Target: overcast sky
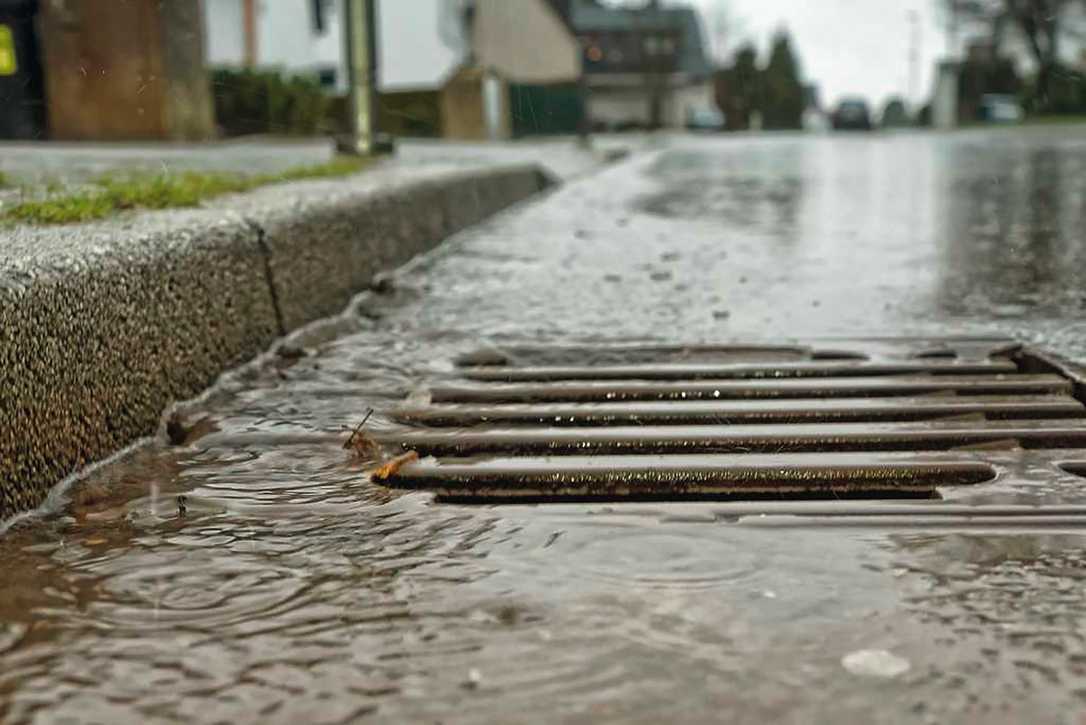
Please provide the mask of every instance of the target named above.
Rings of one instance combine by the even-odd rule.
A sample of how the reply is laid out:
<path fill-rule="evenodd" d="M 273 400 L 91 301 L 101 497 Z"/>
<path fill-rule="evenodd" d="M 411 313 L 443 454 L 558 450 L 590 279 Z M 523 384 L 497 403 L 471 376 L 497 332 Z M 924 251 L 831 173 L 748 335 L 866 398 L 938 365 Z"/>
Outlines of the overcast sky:
<path fill-rule="evenodd" d="M 744 39 L 754 40 L 764 52 L 775 29 L 785 27 L 790 31 L 806 78 L 820 86 L 824 106 L 830 106 L 843 95 L 865 96 L 877 110 L 889 95 L 909 95 L 910 10 L 916 11 L 919 22 L 919 52 L 918 96 L 926 100 L 931 94 L 933 64 L 945 48 L 945 36 L 936 13 L 936 0 L 689 0 L 701 7 L 707 33 L 715 43 L 722 35 L 730 52 Z"/>

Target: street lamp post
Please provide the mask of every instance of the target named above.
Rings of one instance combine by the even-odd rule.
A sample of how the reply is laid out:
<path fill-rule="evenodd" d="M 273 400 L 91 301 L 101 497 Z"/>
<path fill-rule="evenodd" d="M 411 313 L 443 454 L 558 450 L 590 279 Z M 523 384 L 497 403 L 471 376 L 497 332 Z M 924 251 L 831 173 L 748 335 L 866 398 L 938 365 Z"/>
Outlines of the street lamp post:
<path fill-rule="evenodd" d="M 910 34 L 908 60 L 908 106 L 910 113 L 918 97 L 919 91 L 920 51 L 921 38 L 920 17 L 918 11 L 911 9 L 906 12 L 910 28 Z"/>
<path fill-rule="evenodd" d="M 350 115 L 350 139 L 340 150 L 357 155 L 371 155 L 376 149 L 376 107 L 377 49 L 375 0 L 344 0 L 346 11 L 345 15 Z"/>
<path fill-rule="evenodd" d="M 662 127 L 663 103 L 663 75 L 661 71 L 662 51 L 661 38 L 658 25 L 660 6 L 660 0 L 649 0 L 646 6 L 646 10 L 649 17 L 648 25 L 651 39 L 650 45 L 652 50 L 649 61 L 649 77 L 650 91 L 649 114 L 649 125 L 654 131 Z"/>

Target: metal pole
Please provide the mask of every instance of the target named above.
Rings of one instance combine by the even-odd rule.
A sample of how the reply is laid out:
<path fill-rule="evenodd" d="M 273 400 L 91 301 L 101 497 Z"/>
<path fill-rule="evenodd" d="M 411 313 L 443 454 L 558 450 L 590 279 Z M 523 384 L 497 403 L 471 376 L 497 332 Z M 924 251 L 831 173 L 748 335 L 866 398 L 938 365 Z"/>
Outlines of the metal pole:
<path fill-rule="evenodd" d="M 661 67 L 662 36 L 658 34 L 659 28 L 657 24 L 659 18 L 660 0 L 649 0 L 646 9 L 649 15 L 649 25 L 652 36 L 651 46 L 654 51 L 650 60 L 650 117 L 649 124 L 652 130 L 658 130 L 662 125 L 663 95 L 663 81 Z"/>
<path fill-rule="evenodd" d="M 908 89 L 908 96 L 907 107 L 911 113 L 919 94 L 920 36 L 920 19 L 919 14 L 914 8 L 906 12 L 910 26 L 910 33 Z"/>
<path fill-rule="evenodd" d="M 256 68 L 258 61 L 256 0 L 243 0 L 243 36 L 244 64 L 246 68 Z"/>
<path fill-rule="evenodd" d="M 957 61 L 958 43 L 959 6 L 957 1 L 949 3 L 949 19 L 947 27 L 946 51 L 947 55 L 947 60 Z"/>
<path fill-rule="evenodd" d="M 376 80 L 377 76 L 376 31 L 376 17 L 375 0 L 344 0 L 346 8 L 346 38 L 347 48 L 351 139 L 346 151 L 360 155 L 370 155 L 374 151 L 376 132 Z"/>

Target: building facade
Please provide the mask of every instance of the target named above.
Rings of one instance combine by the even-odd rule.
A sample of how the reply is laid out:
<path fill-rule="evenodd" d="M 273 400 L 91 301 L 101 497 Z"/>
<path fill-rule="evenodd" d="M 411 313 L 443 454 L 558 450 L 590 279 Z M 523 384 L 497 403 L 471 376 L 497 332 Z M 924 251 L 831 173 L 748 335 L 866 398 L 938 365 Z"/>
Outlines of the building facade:
<path fill-rule="evenodd" d="M 696 10 L 688 6 L 634 8 L 612 7 L 595 0 L 552 0 L 552 4 L 573 30 L 581 47 L 589 118 L 594 126 L 606 128 L 682 127 L 691 112 L 704 108 L 716 108 L 711 68 L 700 18 Z"/>
<path fill-rule="evenodd" d="M 465 139 L 497 139 L 509 137 L 516 130 L 514 90 L 524 84 L 575 83 L 581 74 L 580 45 L 546 0 L 376 0 L 378 24 L 378 82 L 384 127 L 404 135 L 433 135 Z M 343 94 L 347 89 L 346 61 L 343 53 L 342 0 L 205 0 L 208 59 L 211 66 L 277 68 L 288 74 L 315 76 L 330 93 Z"/>

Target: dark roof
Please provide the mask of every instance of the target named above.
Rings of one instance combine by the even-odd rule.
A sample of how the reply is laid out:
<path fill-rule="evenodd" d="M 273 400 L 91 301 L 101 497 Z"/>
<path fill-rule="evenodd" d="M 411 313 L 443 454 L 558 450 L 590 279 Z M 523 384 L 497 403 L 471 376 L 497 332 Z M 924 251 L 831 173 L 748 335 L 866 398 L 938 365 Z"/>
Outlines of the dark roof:
<path fill-rule="evenodd" d="M 703 75 L 711 73 L 711 66 L 707 57 L 699 13 L 694 8 L 686 6 L 651 9 L 639 9 L 607 7 L 593 0 L 569 0 L 562 4 L 569 8 L 568 21 L 576 33 L 589 32 L 642 31 L 653 29 L 679 30 L 682 38 L 679 66 L 681 71 L 696 75 Z"/>

